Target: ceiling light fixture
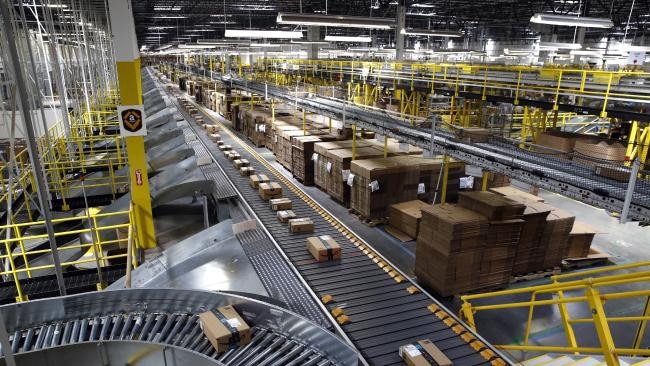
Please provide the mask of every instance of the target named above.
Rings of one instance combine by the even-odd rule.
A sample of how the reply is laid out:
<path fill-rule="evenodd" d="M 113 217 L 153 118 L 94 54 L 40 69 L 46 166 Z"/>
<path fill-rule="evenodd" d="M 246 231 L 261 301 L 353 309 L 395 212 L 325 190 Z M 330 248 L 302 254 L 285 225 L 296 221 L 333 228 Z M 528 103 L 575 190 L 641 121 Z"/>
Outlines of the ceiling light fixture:
<path fill-rule="evenodd" d="M 288 31 L 266 30 L 239 30 L 227 29 L 225 32 L 225 38 L 244 38 L 267 39 L 299 39 L 303 37 L 302 31 Z"/>
<path fill-rule="evenodd" d="M 188 18 L 185 16 L 153 16 L 152 19 L 183 19 Z"/>
<path fill-rule="evenodd" d="M 578 27 L 595 28 L 612 28 L 614 25 L 611 19 L 605 18 L 577 17 L 578 16 L 561 15 L 555 14 L 537 13 L 532 16 L 530 20 L 531 23 L 554 25 Z"/>
<path fill-rule="evenodd" d="M 311 14 L 278 13 L 276 20 L 278 24 L 304 25 L 329 26 L 347 28 L 383 29 L 389 29 L 395 26 L 395 19 L 368 17 L 333 15 Z"/>
<path fill-rule="evenodd" d="M 437 30 L 431 29 L 433 30 L 423 29 L 406 29 L 404 28 L 399 32 L 404 35 L 418 35 L 423 36 L 446 37 L 462 37 L 463 35 L 462 33 L 457 31 L 441 30 Z"/>
<path fill-rule="evenodd" d="M 540 50 L 550 50 L 567 49 L 571 50 L 582 49 L 582 45 L 577 43 L 572 43 L 552 42 L 540 42 L 539 45 Z"/>
<path fill-rule="evenodd" d="M 310 45 L 326 45 L 330 43 L 326 41 L 297 41 L 291 40 L 291 44 Z"/>
<path fill-rule="evenodd" d="M 325 37 L 325 41 L 336 42 L 350 42 L 365 43 L 369 43 L 372 41 L 370 36 L 332 36 L 326 35 Z"/>

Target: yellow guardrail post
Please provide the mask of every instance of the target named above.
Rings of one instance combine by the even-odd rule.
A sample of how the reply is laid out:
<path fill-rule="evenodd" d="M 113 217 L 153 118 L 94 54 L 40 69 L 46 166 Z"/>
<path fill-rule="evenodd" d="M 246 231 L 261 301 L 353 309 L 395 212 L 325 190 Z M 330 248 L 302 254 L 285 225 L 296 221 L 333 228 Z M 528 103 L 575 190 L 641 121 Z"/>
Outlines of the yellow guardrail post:
<path fill-rule="evenodd" d="M 640 320 L 635 334 L 633 345 L 633 349 L 640 349 L 645 333 L 647 325 L 648 318 L 650 315 L 650 296 L 646 296 L 645 304 L 643 314 L 642 312 L 643 319 Z M 631 356 L 636 356 L 635 354 Z"/>
<path fill-rule="evenodd" d="M 603 307 L 599 291 L 591 286 L 588 286 L 585 290 L 585 294 L 587 298 L 592 314 L 594 320 L 594 324 L 600 343 L 602 353 L 608 366 L 617 366 L 620 364 L 614 350 L 615 346 Z"/>
<path fill-rule="evenodd" d="M 607 110 L 607 105 L 611 90 L 611 87 L 613 79 L 614 74 L 610 72 L 608 79 L 607 87 L 606 90 L 603 103 L 603 107 L 601 112 L 601 116 L 602 118 L 606 118 L 607 117 L 607 113 L 606 108 Z"/>

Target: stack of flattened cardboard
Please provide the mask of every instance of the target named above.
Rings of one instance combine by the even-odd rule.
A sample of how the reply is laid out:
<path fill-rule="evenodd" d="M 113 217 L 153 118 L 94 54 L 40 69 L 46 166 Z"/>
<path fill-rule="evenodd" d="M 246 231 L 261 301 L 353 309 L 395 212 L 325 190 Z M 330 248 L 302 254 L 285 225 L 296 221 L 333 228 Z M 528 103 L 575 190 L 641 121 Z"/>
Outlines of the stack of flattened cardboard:
<path fill-rule="evenodd" d="M 590 251 L 591 245 L 594 237 L 598 232 L 596 229 L 580 221 L 575 221 L 569 236 L 566 252 L 563 258 L 584 258 L 588 256 Z"/>
<path fill-rule="evenodd" d="M 314 163 L 314 184 L 322 189 L 322 190 L 327 191 L 328 183 L 332 166 L 332 162 L 328 159 L 328 151 L 331 150 L 347 148 L 351 148 L 352 144 L 352 140 L 345 140 L 341 141 L 321 142 L 314 144 L 314 151 L 315 155 L 311 156 Z M 371 146 L 365 139 L 360 141 L 356 141 L 356 147 L 358 148 Z"/>
<path fill-rule="evenodd" d="M 270 147 L 267 142 L 267 147 L 278 157 L 283 156 L 281 151 L 283 138 L 282 137 L 285 131 L 299 131 L 300 129 L 296 126 L 289 124 L 286 122 L 276 119 L 277 122 L 273 125 L 272 129 L 271 134 L 267 139 L 268 142 L 270 142 Z M 295 135 L 301 135 L 301 133 Z"/>
<path fill-rule="evenodd" d="M 353 153 L 353 148 L 348 148 L 332 150 L 327 150 L 327 162 L 331 165 L 326 165 L 327 193 L 333 198 L 339 202 L 347 206 L 350 204 L 350 187 L 347 183 L 347 178 L 351 168 L 351 164 L 353 157 L 358 160 L 373 158 L 381 156 L 381 152 L 370 147 L 357 147 Z"/>
<path fill-rule="evenodd" d="M 547 131 L 539 134 L 536 141 L 536 150 L 543 153 L 556 154 L 560 152 L 568 153 L 573 152 L 576 141 L 581 138 L 582 135 L 578 134 L 555 131 Z M 545 146 L 551 149 L 544 149 Z"/>
<path fill-rule="evenodd" d="M 546 253 L 542 267 L 545 269 L 551 269 L 555 267 L 560 266 L 566 252 L 570 234 L 575 220 L 575 217 L 559 209 L 555 209 L 548 215 L 544 232 L 543 232 L 540 244 L 541 248 L 546 248 Z"/>
<path fill-rule="evenodd" d="M 490 188 L 489 191 L 495 193 L 499 194 L 503 196 L 506 196 L 512 200 L 514 196 L 516 201 L 521 202 L 522 198 L 524 200 L 544 203 L 544 199 L 535 195 L 525 192 L 519 189 L 515 188 L 511 186 L 506 186 L 504 187 L 500 187 Z"/>
<path fill-rule="evenodd" d="M 622 164 L 625 158 L 627 148 L 620 143 L 602 140 L 581 139 L 576 142 L 574 150 L 576 154 L 573 160 L 588 167 L 594 168 L 604 160 L 605 161 L 613 163 L 617 162 Z"/>
<path fill-rule="evenodd" d="M 292 140 L 294 137 L 303 136 L 313 135 L 313 130 L 304 131 L 301 129 L 299 130 L 285 130 L 278 134 L 278 140 L 279 138 L 278 145 L 279 149 L 276 152 L 276 159 L 286 168 L 291 171 L 292 167 Z"/>
<path fill-rule="evenodd" d="M 481 268 L 482 252 L 484 248 L 489 226 L 489 222 L 486 217 L 473 211 L 451 204 L 446 204 L 423 208 L 419 234 L 417 240 L 416 250 L 415 271 L 418 281 L 442 296 L 447 296 L 473 290 L 479 288 L 479 279 Z"/>
<path fill-rule="evenodd" d="M 417 190 L 419 183 L 419 164 L 407 164 L 396 156 L 392 158 L 379 158 L 360 160 L 354 160 L 350 166 L 350 171 L 352 175 L 352 189 L 350 207 L 366 219 L 374 219 L 389 217 L 389 208 L 391 204 L 413 200 L 417 198 Z"/>
<path fill-rule="evenodd" d="M 296 178 L 303 182 L 304 185 L 314 185 L 314 171 L 315 161 L 313 160 L 314 154 L 314 145 L 319 142 L 334 140 L 334 137 L 330 135 L 321 135 L 319 136 L 297 136 L 292 138 L 292 168 L 291 170 Z"/>
<path fill-rule="evenodd" d="M 521 196 L 505 196 L 522 203 L 526 204 L 526 209 L 523 216 L 524 222 L 516 252 L 515 260 L 513 268 L 513 275 L 520 275 L 543 270 L 543 264 L 547 249 L 542 246 L 541 240 L 545 229 L 547 217 L 554 208 L 543 203 L 522 199 Z"/>
<path fill-rule="evenodd" d="M 482 286 L 496 286 L 508 283 L 512 274 L 512 270 L 524 220 L 521 219 L 527 206 L 520 203 L 491 192 L 460 192 L 459 197 L 459 205 L 479 213 L 487 217 L 490 221 L 488 232 L 482 255 L 479 283 Z"/>
<path fill-rule="evenodd" d="M 391 205 L 389 213 L 390 214 L 389 221 L 391 227 L 409 236 L 413 239 L 418 237 L 420 223 L 422 216 L 421 210 L 426 207 L 430 207 L 431 205 L 420 200 L 409 201 Z"/>

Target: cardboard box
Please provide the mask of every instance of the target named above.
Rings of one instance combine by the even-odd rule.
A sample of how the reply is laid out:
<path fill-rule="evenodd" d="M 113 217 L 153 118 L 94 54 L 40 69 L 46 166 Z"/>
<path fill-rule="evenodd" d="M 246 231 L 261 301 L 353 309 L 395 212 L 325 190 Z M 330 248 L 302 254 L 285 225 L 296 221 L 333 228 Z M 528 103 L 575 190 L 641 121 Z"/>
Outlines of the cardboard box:
<path fill-rule="evenodd" d="M 271 199 L 269 203 L 270 203 L 270 208 L 275 211 L 284 210 L 288 210 L 292 209 L 292 201 L 288 198 L 277 198 L 275 199 Z"/>
<path fill-rule="evenodd" d="M 241 155 L 237 152 L 233 150 L 227 156 L 229 160 L 233 161 L 236 160 L 241 159 Z"/>
<path fill-rule="evenodd" d="M 246 167 L 242 167 L 239 169 L 241 177 L 242 176 L 250 176 L 255 174 L 255 170 L 254 168 L 249 166 L 244 166 Z"/>
<path fill-rule="evenodd" d="M 294 219 L 298 216 L 291 210 L 282 210 L 277 212 L 277 216 L 279 221 L 283 223 L 287 223 L 290 219 Z"/>
<path fill-rule="evenodd" d="M 251 333 L 250 328 L 233 307 L 229 306 L 225 306 L 206 312 L 199 314 L 200 324 L 205 335 L 218 352 L 225 352 L 232 346 L 242 346 L 250 343 L 251 337 Z"/>
<path fill-rule="evenodd" d="M 408 366 L 431 366 L 435 365 L 444 366 L 453 366 L 452 361 L 429 340 L 421 340 L 414 343 L 405 345 L 399 348 L 399 352 L 400 356 Z M 428 361 L 428 359 L 433 360 L 433 364 Z"/>
<path fill-rule="evenodd" d="M 314 225 L 313 221 L 309 218 L 296 218 L 288 220 L 289 226 L 289 231 L 293 233 L 305 233 L 314 231 Z"/>
<path fill-rule="evenodd" d="M 251 187 L 258 189 L 260 183 L 267 183 L 270 181 L 268 177 L 264 174 L 255 174 L 250 176 L 249 180 Z"/>
<path fill-rule="evenodd" d="M 320 262 L 337 260 L 341 260 L 341 250 L 340 246 L 331 236 L 327 235 L 316 237 L 311 237 L 307 238 L 307 248 L 312 255 L 316 261 Z"/>
<path fill-rule="evenodd" d="M 268 182 L 266 183 L 259 183 L 258 188 L 260 196 L 263 200 L 269 200 L 273 198 L 280 198 L 282 195 L 282 187 L 276 182 Z"/>
<path fill-rule="evenodd" d="M 232 150 L 232 146 L 231 145 L 227 145 L 225 144 L 223 145 L 219 145 L 219 150 L 222 151 L 228 151 Z"/>
<path fill-rule="evenodd" d="M 233 165 L 234 163 L 235 168 L 239 169 L 243 167 L 246 167 L 250 165 L 249 161 L 246 159 L 235 159 L 237 160 L 233 160 Z"/>
<path fill-rule="evenodd" d="M 214 125 L 207 125 L 206 129 L 208 133 L 214 133 L 218 132 L 219 129 L 218 126 Z"/>
<path fill-rule="evenodd" d="M 209 135 L 210 139 L 214 142 L 218 142 L 217 141 L 221 140 L 221 135 L 219 134 L 213 133 L 215 134 L 211 134 Z"/>
<path fill-rule="evenodd" d="M 430 207 L 431 205 L 419 200 L 414 200 L 396 204 L 390 206 L 389 217 L 389 222 L 391 226 L 406 234 L 412 238 L 417 238 L 419 230 L 419 227 L 422 216 L 421 210 L 426 207 Z"/>

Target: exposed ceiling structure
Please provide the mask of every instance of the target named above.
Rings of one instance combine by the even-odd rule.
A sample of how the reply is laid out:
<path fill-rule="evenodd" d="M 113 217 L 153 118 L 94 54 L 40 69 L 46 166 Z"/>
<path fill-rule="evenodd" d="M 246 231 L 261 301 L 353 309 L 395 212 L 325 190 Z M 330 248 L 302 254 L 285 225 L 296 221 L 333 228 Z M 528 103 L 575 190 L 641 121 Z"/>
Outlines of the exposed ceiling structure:
<path fill-rule="evenodd" d="M 615 26 L 610 29 L 600 29 L 588 28 L 585 35 L 586 41 L 596 41 L 606 37 L 639 41 L 644 34 L 649 35 L 650 1 L 645 0 L 461 0 L 432 1 L 428 0 L 412 1 L 406 0 L 406 26 L 412 28 L 462 31 L 469 43 L 490 40 L 515 44 L 531 42 L 542 33 L 556 33 L 558 41 L 573 41 L 577 28 L 531 24 L 530 19 L 533 14 L 541 12 L 582 16 L 609 18 L 613 20 Z M 293 30 L 301 26 L 276 24 L 277 13 L 292 13 L 369 16 L 395 18 L 398 0 L 285 0 L 278 1 L 258 0 L 148 0 L 144 1 L 133 1 L 135 19 L 139 42 L 150 47 L 172 43 L 187 43 L 202 39 L 223 39 L 225 29 L 256 29 Z M 390 44 L 394 36 L 394 30 L 372 30 L 329 27 L 321 30 L 321 35 L 376 35 L 377 45 Z"/>

